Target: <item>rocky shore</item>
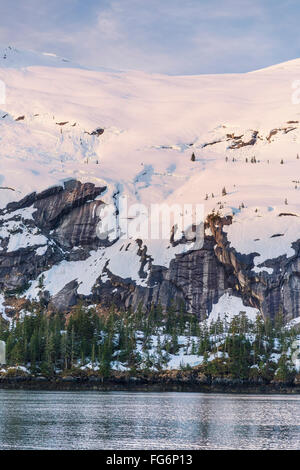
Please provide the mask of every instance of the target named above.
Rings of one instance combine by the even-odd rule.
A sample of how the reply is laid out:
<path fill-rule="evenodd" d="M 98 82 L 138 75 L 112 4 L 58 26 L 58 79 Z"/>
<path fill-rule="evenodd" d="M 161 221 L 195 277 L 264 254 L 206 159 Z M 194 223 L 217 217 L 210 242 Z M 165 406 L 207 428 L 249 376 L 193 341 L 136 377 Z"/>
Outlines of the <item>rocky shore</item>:
<path fill-rule="evenodd" d="M 225 393 L 268 394 L 300 394 L 300 384 L 297 380 L 291 383 L 273 382 L 268 383 L 258 380 L 246 380 L 227 378 L 196 377 L 192 375 L 184 375 L 179 372 L 176 374 L 154 374 L 150 376 L 130 376 L 126 374 L 104 378 L 100 376 L 76 376 L 72 375 L 48 377 L 42 376 L 24 375 L 4 376 L 0 377 L 0 389 L 23 390 L 29 390 L 86 391 L 124 391 L 175 392 Z"/>

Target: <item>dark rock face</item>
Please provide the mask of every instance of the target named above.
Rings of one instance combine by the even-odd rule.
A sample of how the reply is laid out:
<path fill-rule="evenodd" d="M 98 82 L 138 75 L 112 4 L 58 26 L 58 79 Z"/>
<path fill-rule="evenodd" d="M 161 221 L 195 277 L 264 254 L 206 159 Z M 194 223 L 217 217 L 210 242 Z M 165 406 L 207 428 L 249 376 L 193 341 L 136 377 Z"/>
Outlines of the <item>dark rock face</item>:
<path fill-rule="evenodd" d="M 45 270 L 45 268 L 59 262 L 63 259 L 61 254 L 57 247 L 49 247 L 43 256 L 38 256 L 34 250 L 38 247 L 34 247 L 22 248 L 17 251 L 6 253 L 0 252 L 0 289 L 4 291 L 18 291 L 20 292 L 26 289 L 30 280 L 36 278 L 39 274 Z"/>
<path fill-rule="evenodd" d="M 52 235 L 53 239 L 62 247 L 66 249 L 70 249 L 77 246 L 85 246 L 91 248 L 95 248 L 99 246 L 99 239 L 96 234 L 96 227 L 99 220 L 96 216 L 98 207 L 103 203 L 100 201 L 89 201 L 84 204 L 74 208 L 67 214 L 63 217 Z"/>
<path fill-rule="evenodd" d="M 92 247 L 100 246 L 101 242 L 96 236 L 96 227 L 99 220 L 96 210 L 102 202 L 93 200 L 107 188 L 98 188 L 90 183 L 82 184 L 74 179 L 65 183 L 64 187 L 58 186 L 50 188 L 40 193 L 33 193 L 27 196 L 20 201 L 8 204 L 6 211 L 0 211 L 0 227 L 8 225 L 8 233 L 6 238 L 0 240 L 0 291 L 24 291 L 30 280 L 34 279 L 45 270 L 67 258 L 68 253 L 65 248 L 71 249 L 75 246 L 81 246 L 80 252 L 82 257 L 86 257 Z M 17 234 L 25 240 L 32 235 L 42 235 L 47 245 L 34 237 L 29 246 L 16 249 L 9 249 L 8 243 L 10 235 Z M 32 216 L 25 213 L 28 208 L 32 208 Z M 40 246 L 45 246 L 42 254 L 37 250 Z"/>
<path fill-rule="evenodd" d="M 127 287 L 127 294 L 123 292 L 123 299 L 125 296 L 125 307 L 132 305 L 135 309 L 141 304 L 149 308 L 153 304 L 161 304 L 164 308 L 172 306 L 177 309 L 181 307 L 197 315 L 202 318 L 206 318 L 207 312 L 211 311 L 212 307 L 230 286 L 230 282 L 228 282 L 229 270 L 219 262 L 214 253 L 213 248 L 215 241 L 207 239 L 202 249 L 179 255 L 171 261 L 169 269 L 159 266 L 152 265 L 147 289 L 146 287 L 134 286 Z M 99 289 L 96 296 L 102 295 Z"/>
<path fill-rule="evenodd" d="M 56 187 L 50 190 L 50 195 L 47 191 L 38 195 L 34 206 L 37 210 L 34 212 L 33 216 L 37 226 L 42 229 L 47 230 L 53 230 L 59 227 L 61 228 L 60 234 L 69 222 L 78 223 L 78 222 L 82 223 L 80 216 L 82 215 L 80 211 L 73 211 L 82 207 L 85 203 L 96 198 L 106 188 L 97 188 L 91 183 L 82 184 L 74 180 L 65 183 L 64 191 L 61 187 Z M 66 221 L 66 216 L 72 214 L 73 218 L 69 217 Z M 86 221 L 86 209 L 85 212 L 85 220 L 82 222 Z M 62 226 L 63 220 L 66 223 Z"/>
<path fill-rule="evenodd" d="M 66 305 L 70 307 L 74 306 L 78 302 L 78 298 L 77 291 L 78 285 L 77 281 L 74 280 L 67 284 L 64 288 L 51 298 L 50 305 L 52 307 L 57 311 L 61 312 L 65 311 Z"/>
<path fill-rule="evenodd" d="M 69 280 L 57 294 L 52 297 L 45 288 L 40 296 L 44 304 L 53 310 L 66 312 L 80 300 L 86 299 L 90 302 L 109 306 L 113 303 L 121 308 L 150 308 L 152 304 L 161 304 L 163 308 L 172 306 L 178 311 L 182 308 L 204 319 L 225 292 L 229 291 L 243 299 L 244 304 L 258 308 L 264 316 L 273 317 L 278 313 L 283 313 L 287 321 L 300 315 L 300 241 L 293 244 L 296 255 L 288 259 L 284 256 L 265 262 L 265 266 L 273 269 L 273 273 L 261 272 L 257 274 L 252 270 L 255 253 L 246 255 L 238 253 L 227 240 L 223 227 L 232 223 L 231 217 L 223 218 L 211 214 L 206 221 L 211 231 L 211 236 L 205 236 L 204 244 L 201 249 L 176 255 L 168 268 L 154 264 L 141 240 L 137 240 L 137 255 L 140 259 L 139 275 L 143 280 L 148 273 L 147 283 L 141 286 L 130 278 L 123 279 L 110 271 L 107 265 L 99 269 L 99 278 L 95 283 L 89 296 L 84 297 L 78 293 L 79 282 L 75 279 Z M 0 291 L 6 295 L 21 295 L 28 287 L 30 282 L 53 266 L 62 263 L 86 260 L 92 251 L 112 244 L 107 240 L 100 240 L 95 233 L 99 218 L 97 210 L 103 203 L 98 198 L 106 188 L 97 187 L 90 183 L 83 184 L 78 181 L 70 180 L 62 186 L 52 187 L 40 193 L 32 193 L 20 201 L 8 204 L 6 210 L 0 211 L 0 227 L 5 228 L 5 236 L 0 239 Z M 10 238 L 16 235 L 21 237 L 23 244 L 10 246 Z M 101 281 L 100 276 L 105 272 L 105 280 Z M 30 239 L 28 246 L 23 242 Z M 149 272 L 145 270 L 149 265 Z"/>
<path fill-rule="evenodd" d="M 110 273 L 110 280 L 93 290 L 93 299 L 108 305 L 112 301 L 118 305 L 136 308 L 140 305 L 150 309 L 151 304 L 161 304 L 163 308 L 173 306 L 179 310 L 181 306 L 186 310 L 197 315 L 200 319 L 205 319 L 213 306 L 226 291 L 243 299 L 244 304 L 259 309 L 265 317 L 274 318 L 277 314 L 282 313 L 287 321 L 300 315 L 300 242 L 295 242 L 294 247 L 297 255 L 288 259 L 284 256 L 265 262 L 266 266 L 273 269 L 273 274 L 262 272 L 258 274 L 252 271 L 254 265 L 253 260 L 255 253 L 246 255 L 238 253 L 229 243 L 223 230 L 223 226 L 232 223 L 231 217 L 221 218 L 212 216 L 208 218 L 208 224 L 213 235 L 205 238 L 203 249 L 178 255 L 172 260 L 168 269 L 160 266 L 151 265 L 149 279 L 147 287 L 143 287 L 118 279 Z"/>

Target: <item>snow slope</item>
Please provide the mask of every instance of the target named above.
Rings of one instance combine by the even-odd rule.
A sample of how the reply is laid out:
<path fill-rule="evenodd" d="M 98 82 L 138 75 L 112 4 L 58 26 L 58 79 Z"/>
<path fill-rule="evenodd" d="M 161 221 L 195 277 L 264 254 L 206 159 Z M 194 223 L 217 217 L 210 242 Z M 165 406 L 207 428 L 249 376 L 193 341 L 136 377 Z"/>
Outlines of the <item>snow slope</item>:
<path fill-rule="evenodd" d="M 250 321 L 254 322 L 255 321 L 259 312 L 256 308 L 248 307 L 244 306 L 241 299 L 232 295 L 225 293 L 219 300 L 217 304 L 214 304 L 212 311 L 211 311 L 207 320 L 208 324 L 218 321 L 218 319 L 225 320 L 229 323 L 231 322 L 235 315 L 239 315 L 241 311 L 245 313 Z"/>
<path fill-rule="evenodd" d="M 109 187 L 102 199 L 111 204 L 114 192 L 128 196 L 129 202 L 156 203 L 204 204 L 205 214 L 217 209 L 224 214 L 234 214 L 233 224 L 227 228 L 229 242 L 241 253 L 256 253 L 254 260 L 256 272 L 271 273 L 272 269 L 262 265 L 267 260 L 285 254 L 290 258 L 294 253 L 291 243 L 299 238 L 300 218 L 300 159 L 296 158 L 300 150 L 300 106 L 297 102 L 297 90 L 295 82 L 300 75 L 300 59 L 246 74 L 187 76 L 170 76 L 133 71 L 121 72 L 86 70 L 53 55 L 43 55 L 7 49 L 0 60 L 0 78 L 6 85 L 6 103 L 0 106 L 0 207 L 33 191 L 38 191 L 71 177 Z M 91 266 L 109 259 L 112 272 L 123 277 L 128 266 L 128 277 L 137 280 L 137 273 L 140 266 L 133 243 L 131 251 L 119 263 L 119 245 L 113 246 L 106 252 L 91 253 L 90 258 L 81 265 L 55 266 L 46 275 L 50 288 L 56 292 L 75 276 L 82 282 L 81 291 L 88 292 L 100 271 L 93 271 Z M 174 254 L 187 248 L 180 246 L 167 252 L 169 243 L 153 241 L 147 243 L 149 253 L 167 267 Z M 105 132 L 99 136 L 91 133 L 99 127 Z M 16 240 L 17 246 L 23 246 L 26 240 Z M 36 291 L 34 282 L 29 295 Z M 190 159 L 193 151 L 196 157 L 195 162 Z M 226 195 L 222 195 L 222 187 L 226 187 Z M 41 239 L 39 244 L 44 245 L 47 241 Z M 7 230 L 7 224 L 0 229 Z"/>
<path fill-rule="evenodd" d="M 0 48 L 0 61 L 1 67 L 10 68 L 21 68 L 31 66 L 44 66 L 65 67 L 67 63 L 69 65 L 75 66 L 76 65 L 69 60 L 58 56 L 54 53 L 49 52 L 39 53 L 29 50 L 20 50 L 11 46 L 9 46 L 4 48 Z"/>

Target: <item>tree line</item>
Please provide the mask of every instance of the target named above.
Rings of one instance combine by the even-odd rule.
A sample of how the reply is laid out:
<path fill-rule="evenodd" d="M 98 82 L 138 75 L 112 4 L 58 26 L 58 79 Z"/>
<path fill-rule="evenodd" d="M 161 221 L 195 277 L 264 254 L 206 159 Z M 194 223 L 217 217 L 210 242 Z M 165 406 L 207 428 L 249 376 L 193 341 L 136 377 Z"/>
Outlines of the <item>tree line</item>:
<path fill-rule="evenodd" d="M 6 342 L 8 366 L 22 365 L 30 369 L 31 373 L 40 373 L 44 375 L 52 375 L 58 372 L 83 367 L 88 363 L 96 367 L 99 374 L 106 377 L 110 374 L 114 364 L 121 364 L 131 373 L 163 370 L 168 367 L 169 360 L 180 352 L 189 357 L 200 357 L 199 370 L 211 376 L 247 379 L 260 377 L 264 380 L 275 380 L 290 381 L 297 373 L 292 360 L 293 346 L 298 333 L 295 328 L 285 329 L 282 315 L 278 315 L 273 321 L 257 316 L 256 321 L 250 322 L 245 313 L 241 312 L 230 320 L 224 319 L 209 323 L 198 321 L 197 317 L 172 307 L 165 311 L 159 306 L 153 306 L 147 314 L 140 307 L 135 312 L 131 310 L 119 311 L 113 306 L 108 311 L 100 313 L 93 307 L 78 305 L 68 317 L 58 313 L 47 316 L 41 308 L 14 321 L 9 327 L 5 321 L 0 321 L 0 339 Z M 180 368 L 190 368 L 188 362 Z"/>

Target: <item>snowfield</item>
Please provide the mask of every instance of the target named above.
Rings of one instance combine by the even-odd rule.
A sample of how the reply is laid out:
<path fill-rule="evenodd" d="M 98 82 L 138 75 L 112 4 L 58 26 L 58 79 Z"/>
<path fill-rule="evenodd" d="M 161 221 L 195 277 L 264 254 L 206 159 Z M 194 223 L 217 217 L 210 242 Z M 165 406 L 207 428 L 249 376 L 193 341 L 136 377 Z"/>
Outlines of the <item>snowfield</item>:
<path fill-rule="evenodd" d="M 232 246 L 242 254 L 254 253 L 254 271 L 270 274 L 274 271 L 264 264 L 269 259 L 284 255 L 293 257 L 292 243 L 299 238 L 300 226 L 300 140 L 300 104 L 296 104 L 298 93 L 294 83 L 300 76 L 300 59 L 246 74 L 187 76 L 170 76 L 133 71 L 124 72 L 99 70 L 87 70 L 49 53 L 41 55 L 6 48 L 0 58 L 0 79 L 6 84 L 6 103 L 0 105 L 0 209 L 34 191 L 39 191 L 70 178 L 107 186 L 109 190 L 100 198 L 110 204 L 113 194 L 127 195 L 129 203 L 203 204 L 205 215 L 214 210 L 226 215 L 233 214 L 233 224 L 225 228 Z M 111 272 L 123 278 L 129 277 L 142 285 L 148 280 L 139 278 L 140 261 L 135 241 L 131 238 L 129 251 L 122 249 L 120 240 L 110 247 L 93 252 L 86 261 L 64 262 L 44 273 L 45 287 L 54 295 L 69 281 L 78 279 L 79 293 L 88 294 L 106 263 Z M 166 241 L 147 240 L 148 252 L 158 264 L 168 266 L 174 255 L 188 249 L 182 245 L 172 248 Z M 42 234 L 25 232 L 11 236 L 8 251 L 35 244 L 41 255 L 45 252 L 47 240 Z M 226 297 L 215 306 L 211 315 L 214 320 L 217 314 L 248 310 L 242 304 L 237 306 L 234 298 Z M 13 223 L 5 216 L 1 218 L 0 239 L 13 229 Z M 32 299 L 37 295 L 37 279 L 26 295 Z M 105 131 L 98 135 L 97 128 Z M 193 152 L 196 160 L 190 160 Z"/>
<path fill-rule="evenodd" d="M 225 293 L 219 300 L 217 304 L 214 304 L 212 309 L 207 320 L 208 325 L 214 322 L 218 322 L 218 319 L 225 320 L 230 323 L 235 316 L 240 314 L 241 312 L 245 312 L 249 320 L 253 322 L 255 321 L 259 312 L 257 309 L 250 307 L 244 306 L 241 299 L 232 295 Z"/>

